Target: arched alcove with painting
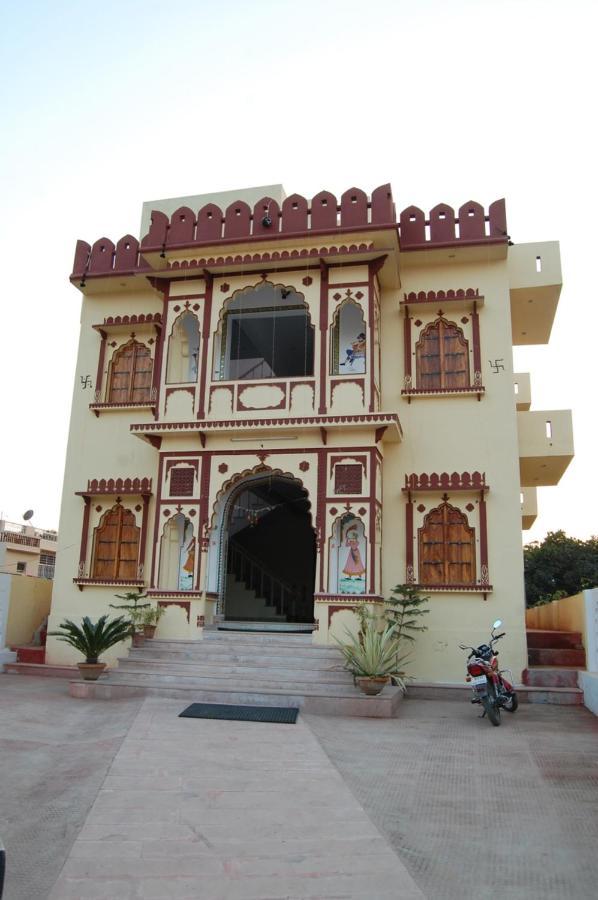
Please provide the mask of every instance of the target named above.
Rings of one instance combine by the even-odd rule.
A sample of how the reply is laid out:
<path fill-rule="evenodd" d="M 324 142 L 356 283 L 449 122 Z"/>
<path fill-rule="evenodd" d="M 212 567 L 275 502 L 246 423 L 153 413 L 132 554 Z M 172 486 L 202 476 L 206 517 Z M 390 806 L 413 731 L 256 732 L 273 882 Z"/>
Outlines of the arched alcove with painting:
<path fill-rule="evenodd" d="M 173 325 L 168 342 L 167 373 L 167 383 L 195 383 L 198 377 L 199 361 L 200 332 L 197 318 L 192 312 L 186 311 L 178 316 Z"/>
<path fill-rule="evenodd" d="M 196 543 L 192 521 L 182 513 L 177 513 L 168 520 L 164 526 L 160 542 L 159 588 L 170 591 L 184 591 L 193 590 L 195 563 L 195 549 Z"/>

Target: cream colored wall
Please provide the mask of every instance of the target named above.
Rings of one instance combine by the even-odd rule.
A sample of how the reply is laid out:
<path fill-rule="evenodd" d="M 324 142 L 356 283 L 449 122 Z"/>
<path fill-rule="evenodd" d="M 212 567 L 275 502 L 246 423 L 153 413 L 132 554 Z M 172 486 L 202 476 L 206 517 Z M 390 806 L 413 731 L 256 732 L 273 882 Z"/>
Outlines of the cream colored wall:
<path fill-rule="evenodd" d="M 21 575 L 10 576 L 9 600 L 5 642 L 7 646 L 16 646 L 30 643 L 35 632 L 48 614 L 50 610 L 52 591 L 52 581 Z"/>
<path fill-rule="evenodd" d="M 401 491 L 406 473 L 484 471 L 490 488 L 486 496 L 488 532 L 489 578 L 494 588 L 485 601 L 481 593 L 462 594 L 432 593 L 426 622 L 429 630 L 417 638 L 410 673 L 421 679 L 456 683 L 464 678 L 464 658 L 458 642 L 476 644 L 488 638 L 491 621 L 502 618 L 507 635 L 501 648 L 501 660 L 512 668 L 517 681 L 526 665 L 526 654 L 518 451 L 509 308 L 509 290 L 506 262 L 499 260 L 482 264 L 476 262 L 404 268 L 400 295 L 382 297 L 382 409 L 398 410 L 405 437 L 402 444 L 384 446 L 383 557 L 383 593 L 387 597 L 393 585 L 405 581 L 405 499 Z M 404 292 L 456 289 L 474 287 L 486 298 L 479 312 L 483 385 L 487 388 L 483 398 L 453 396 L 414 398 L 410 404 L 400 395 L 404 375 L 403 324 L 397 305 Z M 422 501 L 428 510 L 441 501 L 441 495 L 414 495 L 415 507 Z M 457 321 L 470 312 L 444 305 L 443 315 Z M 449 502 L 461 508 L 472 498 L 449 492 Z M 505 369 L 494 375 L 487 361 L 502 358 Z M 476 509 L 468 518 L 475 527 L 479 562 L 479 527 Z M 413 317 L 424 319 L 419 310 Z M 473 357 L 469 367 L 473 374 Z"/>
<path fill-rule="evenodd" d="M 147 290 L 134 293 L 122 291 L 88 295 L 82 304 L 80 341 L 75 376 L 62 498 L 52 610 L 50 618 L 50 630 L 55 629 L 65 617 L 77 620 L 88 614 L 94 620 L 109 611 L 108 603 L 114 602 L 114 592 L 123 593 L 119 588 L 86 587 L 81 592 L 72 580 L 77 577 L 84 505 L 83 499 L 74 492 L 87 489 L 88 479 L 118 477 L 152 477 L 156 482 L 156 452 L 151 446 L 129 434 L 129 423 L 154 420 L 150 409 L 104 411 L 97 418 L 88 406 L 94 401 L 96 373 L 101 338 L 90 326 L 103 322 L 105 316 L 162 312 L 162 298 L 148 286 Z M 49 663 L 71 663 L 78 658 L 76 652 L 54 638 L 48 638 L 46 658 Z M 115 497 L 91 497 L 91 508 L 100 505 L 105 509 L 115 501 Z M 92 389 L 82 389 L 80 377 L 90 374 L 93 384 Z M 122 653 L 122 646 L 112 650 L 105 658 L 108 663 Z M 154 501 L 152 497 L 149 512 L 149 522 L 153 523 Z M 91 531 L 88 543 L 88 562 L 91 554 Z M 141 498 L 135 498 L 135 503 L 141 503 Z M 120 343 L 120 335 L 113 338 Z M 124 497 L 127 506 L 130 497 Z"/>
<path fill-rule="evenodd" d="M 586 619 L 584 593 L 583 592 L 561 599 L 544 605 L 531 608 L 526 611 L 526 625 L 529 629 L 552 630 L 580 632 L 583 636 L 584 646 L 586 646 Z"/>
<path fill-rule="evenodd" d="M 29 548 L 15 547 L 10 547 L 5 544 L 0 546 L 0 572 L 8 574 L 22 574 L 30 576 L 37 576 L 39 564 L 39 548 Z M 24 573 L 18 573 L 17 563 L 25 563 L 26 567 Z"/>

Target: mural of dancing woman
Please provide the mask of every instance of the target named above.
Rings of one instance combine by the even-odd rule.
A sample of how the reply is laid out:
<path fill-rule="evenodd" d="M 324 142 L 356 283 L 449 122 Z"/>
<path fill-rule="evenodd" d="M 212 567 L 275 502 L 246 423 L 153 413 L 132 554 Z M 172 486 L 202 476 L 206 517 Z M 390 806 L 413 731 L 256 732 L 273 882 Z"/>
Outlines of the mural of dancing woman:
<path fill-rule="evenodd" d="M 344 566 L 342 570 L 341 589 L 341 593 L 353 593 L 358 594 L 365 593 L 365 575 L 366 569 L 362 559 L 361 546 L 364 542 L 360 538 L 359 533 L 354 520 L 348 525 L 345 535 L 344 546 L 349 549 Z"/>

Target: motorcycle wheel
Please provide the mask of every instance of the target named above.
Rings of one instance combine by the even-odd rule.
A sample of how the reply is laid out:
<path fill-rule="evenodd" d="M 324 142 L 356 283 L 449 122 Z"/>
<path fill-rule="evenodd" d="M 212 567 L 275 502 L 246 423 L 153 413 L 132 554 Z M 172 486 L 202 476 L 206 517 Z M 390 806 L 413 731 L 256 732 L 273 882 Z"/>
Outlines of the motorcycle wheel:
<path fill-rule="evenodd" d="M 508 701 L 503 705 L 503 709 L 511 713 L 513 713 L 517 710 L 518 706 L 518 700 L 516 692 L 513 691 L 510 696 Z"/>
<path fill-rule="evenodd" d="M 493 726 L 500 726 L 500 709 L 496 702 L 496 695 L 494 685 L 490 683 L 488 685 L 488 694 L 482 698 L 482 703 L 485 711 L 489 719 Z"/>

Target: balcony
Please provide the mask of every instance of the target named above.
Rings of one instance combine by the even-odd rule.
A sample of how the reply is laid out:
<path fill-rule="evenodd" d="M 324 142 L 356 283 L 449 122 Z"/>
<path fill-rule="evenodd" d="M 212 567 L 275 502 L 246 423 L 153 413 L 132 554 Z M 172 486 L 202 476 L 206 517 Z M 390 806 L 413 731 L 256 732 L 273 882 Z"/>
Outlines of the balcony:
<path fill-rule="evenodd" d="M 6 522 L 2 522 L 2 526 L 0 530 L 0 543 L 6 544 L 7 548 L 24 552 L 39 553 L 40 539 L 33 533 L 33 529 L 27 529 L 31 534 L 25 533 L 25 529 L 21 526 Z"/>
<path fill-rule="evenodd" d="M 548 344 L 562 285 L 559 244 L 554 241 L 550 242 L 519 244 L 509 248 L 508 261 L 513 345 Z"/>
<path fill-rule="evenodd" d="M 558 483 L 574 455 L 572 424 L 572 415 L 570 410 L 551 410 L 549 411 L 526 411 L 517 413 L 519 444 L 520 474 L 520 483 L 522 487 L 550 486 Z"/>
<path fill-rule="evenodd" d="M 529 373 L 514 373 L 513 377 L 514 391 L 517 411 L 529 411 L 531 404 L 531 382 Z"/>
<path fill-rule="evenodd" d="M 522 526 L 522 530 L 527 530 L 531 528 L 537 517 L 537 489 L 534 487 L 526 487 L 521 489 L 521 504 Z"/>

